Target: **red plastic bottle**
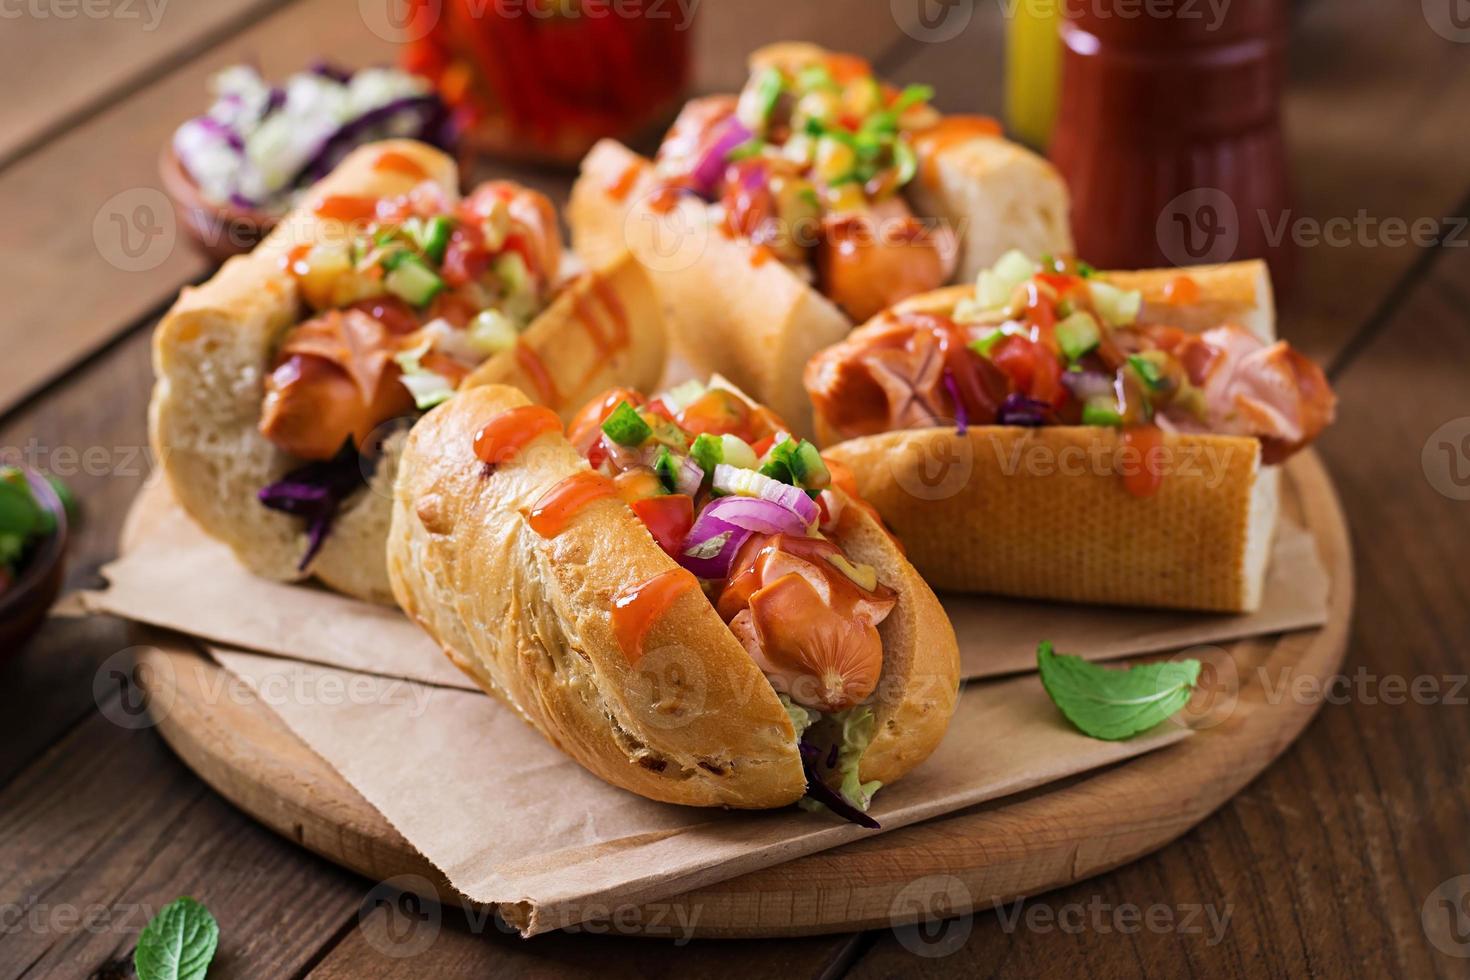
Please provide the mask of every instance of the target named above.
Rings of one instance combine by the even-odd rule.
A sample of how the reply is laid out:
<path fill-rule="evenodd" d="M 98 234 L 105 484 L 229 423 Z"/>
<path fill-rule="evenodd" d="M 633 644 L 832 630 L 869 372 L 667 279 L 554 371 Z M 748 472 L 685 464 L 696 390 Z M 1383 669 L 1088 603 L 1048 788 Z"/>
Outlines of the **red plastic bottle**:
<path fill-rule="evenodd" d="M 1069 4 L 1061 30 L 1063 45 L 1062 92 L 1050 155 L 1069 182 L 1073 197 L 1073 226 L 1079 255 L 1102 268 L 1136 268 L 1266 258 L 1279 285 L 1290 276 L 1289 190 L 1279 108 L 1284 77 L 1287 7 L 1285 0 L 1232 0 L 1224 4 L 1134 4 L 1116 0 Z"/>

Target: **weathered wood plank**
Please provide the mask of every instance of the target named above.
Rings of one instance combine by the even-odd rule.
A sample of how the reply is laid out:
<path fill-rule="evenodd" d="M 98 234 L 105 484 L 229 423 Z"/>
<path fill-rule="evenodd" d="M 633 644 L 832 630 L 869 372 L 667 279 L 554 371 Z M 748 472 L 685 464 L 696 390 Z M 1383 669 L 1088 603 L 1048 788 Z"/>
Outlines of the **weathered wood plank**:
<path fill-rule="evenodd" d="M 467 922 L 459 909 L 405 909 L 385 903 L 369 911 L 309 976 L 317 980 L 353 980 L 368 976 L 389 980 L 442 976 L 494 976 L 499 980 L 550 977 L 602 980 L 696 976 L 713 980 L 751 980 L 826 976 L 842 969 L 858 937 L 819 937 L 799 940 L 723 941 L 682 939 L 681 923 L 669 921 L 669 940 L 619 937 L 612 925 L 609 930 L 548 934 L 524 941 L 491 921 Z"/>
<path fill-rule="evenodd" d="M 191 57 L 198 48 L 210 46 L 222 33 L 234 31 L 281 4 L 284 0 L 108 0 L 90 3 L 29 1 L 6 6 L 0 41 L 0 90 L 8 94 L 0 109 L 0 167 L 104 105 L 126 98 L 140 82 L 172 69 L 177 61 Z"/>
<path fill-rule="evenodd" d="M 154 912 L 179 895 L 193 895 L 208 906 L 221 924 L 221 949 L 210 977 L 279 977 L 301 970 L 352 914 L 366 889 L 362 882 L 253 824 L 201 784 L 150 731 L 128 731 L 96 713 L 0 791 L 0 907 L 7 910 L 5 943 L 0 943 L 0 975 L 85 976 L 131 954 L 140 928 Z"/>

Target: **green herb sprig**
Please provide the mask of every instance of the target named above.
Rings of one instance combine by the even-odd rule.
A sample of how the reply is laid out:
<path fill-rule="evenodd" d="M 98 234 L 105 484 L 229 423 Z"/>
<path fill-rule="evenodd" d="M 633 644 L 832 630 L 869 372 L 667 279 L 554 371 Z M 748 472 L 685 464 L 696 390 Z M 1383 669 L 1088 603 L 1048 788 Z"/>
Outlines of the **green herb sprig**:
<path fill-rule="evenodd" d="M 1186 705 L 1198 681 L 1201 666 L 1198 660 L 1166 661 L 1119 669 L 1101 667 L 1077 656 L 1055 653 L 1051 642 L 1041 642 L 1037 650 L 1038 667 L 1043 685 L 1048 695 L 1067 719 L 1084 734 L 1102 740 L 1123 740 L 1145 731 L 1164 721 Z"/>

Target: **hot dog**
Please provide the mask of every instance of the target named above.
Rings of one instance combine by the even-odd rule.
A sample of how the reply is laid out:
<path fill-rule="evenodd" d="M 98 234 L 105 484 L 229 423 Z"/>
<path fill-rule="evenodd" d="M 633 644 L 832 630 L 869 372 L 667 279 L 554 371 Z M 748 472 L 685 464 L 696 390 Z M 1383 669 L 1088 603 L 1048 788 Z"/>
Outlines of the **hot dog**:
<path fill-rule="evenodd" d="M 1097 273 L 1082 264 L 1010 253 L 971 287 L 955 287 L 902 303 L 811 360 L 806 372 L 820 443 L 858 475 L 858 487 L 903 539 L 916 565 L 937 588 L 1051 599 L 1233 611 L 1254 610 L 1260 602 L 1276 512 L 1277 464 L 1310 443 L 1333 418 L 1336 400 L 1321 369 L 1276 336 L 1270 284 L 1264 263 L 1250 262 L 1196 270 Z"/>
<path fill-rule="evenodd" d="M 382 558 L 393 472 L 404 431 L 415 417 L 465 386 L 491 382 L 518 383 L 555 410 L 571 413 L 587 396 L 611 383 L 651 383 L 662 371 L 664 348 L 661 318 L 646 277 L 629 256 L 617 257 L 571 282 L 562 279 L 562 249 L 553 206 L 541 195 L 506 182 L 487 183 L 461 199 L 455 165 L 445 154 L 417 142 L 391 141 L 364 147 L 348 157 L 254 253 L 230 261 L 204 286 L 186 289 L 154 333 L 155 388 L 150 414 L 152 439 L 176 499 L 206 531 L 229 544 L 244 563 L 260 574 L 289 581 L 314 576 L 340 591 L 381 602 L 392 602 Z"/>
<path fill-rule="evenodd" d="M 751 79 L 739 96 L 714 96 L 689 103 L 651 163 L 612 141 L 601 143 L 584 162 L 569 212 L 576 247 L 589 256 L 629 247 L 650 270 L 670 316 L 671 335 L 688 361 L 701 369 L 722 371 L 809 435 L 811 416 L 800 383 L 801 364 L 885 307 L 952 281 L 957 269 L 967 279 L 1010 247 L 1057 253 L 1071 250 L 1066 189 L 1049 163 L 1000 137 L 995 122 L 977 117 L 943 117 L 928 103 L 933 91 L 922 85 L 900 90 L 878 81 L 866 61 L 793 42 L 764 48 L 751 57 Z"/>
<path fill-rule="evenodd" d="M 426 416 L 410 434 L 397 477 L 388 564 L 398 602 L 483 689 L 505 700 L 548 739 L 605 780 L 654 799 L 692 805 L 767 808 L 810 797 L 860 822 L 876 783 L 891 783 L 927 757 L 947 726 L 957 695 L 958 653 L 954 635 L 935 598 L 870 512 L 808 444 L 791 438 L 780 420 L 725 382 L 686 386 L 652 399 L 620 389 L 590 403 L 564 435 L 558 420 L 507 387 L 473 389 Z"/>

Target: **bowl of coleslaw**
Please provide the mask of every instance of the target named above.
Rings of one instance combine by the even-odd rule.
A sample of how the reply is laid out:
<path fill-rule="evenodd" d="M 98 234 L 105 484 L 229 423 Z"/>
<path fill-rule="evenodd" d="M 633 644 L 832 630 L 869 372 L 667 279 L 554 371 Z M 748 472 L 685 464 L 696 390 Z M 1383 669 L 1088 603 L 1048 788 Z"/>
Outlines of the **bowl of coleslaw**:
<path fill-rule="evenodd" d="M 160 173 L 179 222 L 200 249 L 218 261 L 251 250 L 296 203 L 306 190 L 356 147 L 384 138 L 414 138 L 452 151 L 455 125 L 429 80 L 391 67 L 350 71 L 319 62 L 278 84 L 269 83 L 253 65 L 239 65 L 223 70 L 210 80 L 212 103 L 206 112 L 181 124 L 161 157 Z"/>

